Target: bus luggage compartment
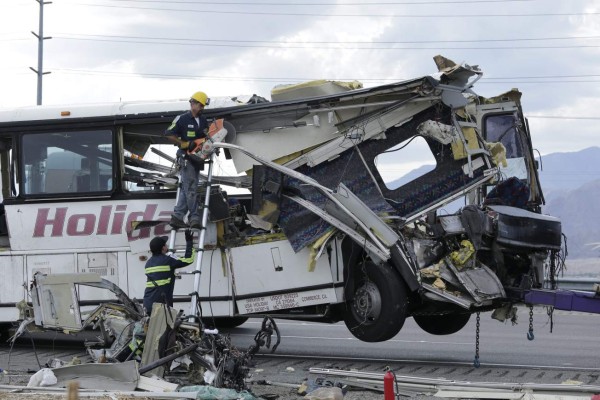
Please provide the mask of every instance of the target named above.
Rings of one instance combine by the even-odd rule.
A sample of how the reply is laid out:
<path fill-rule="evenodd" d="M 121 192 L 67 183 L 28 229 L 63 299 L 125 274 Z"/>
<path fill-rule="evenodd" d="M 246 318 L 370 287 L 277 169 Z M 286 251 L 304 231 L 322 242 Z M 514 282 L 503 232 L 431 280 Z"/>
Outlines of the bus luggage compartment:
<path fill-rule="evenodd" d="M 495 220 L 496 228 L 496 239 L 499 244 L 508 247 L 513 247 L 527 249 L 543 249 L 560 250 L 561 242 L 561 222 L 558 218 L 546 215 L 536 213 L 522 209 L 508 206 L 495 205 L 489 207 L 493 212 L 491 214 Z"/>

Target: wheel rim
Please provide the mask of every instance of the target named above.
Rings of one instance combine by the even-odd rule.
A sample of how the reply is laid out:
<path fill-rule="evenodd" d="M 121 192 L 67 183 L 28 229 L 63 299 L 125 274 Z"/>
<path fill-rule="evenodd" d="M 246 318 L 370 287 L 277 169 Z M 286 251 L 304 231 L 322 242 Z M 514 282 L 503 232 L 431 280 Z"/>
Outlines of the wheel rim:
<path fill-rule="evenodd" d="M 375 321 L 380 316 L 382 302 L 380 293 L 376 285 L 371 282 L 367 282 L 355 292 L 352 310 L 358 320 L 363 321 L 363 323 L 369 323 Z"/>

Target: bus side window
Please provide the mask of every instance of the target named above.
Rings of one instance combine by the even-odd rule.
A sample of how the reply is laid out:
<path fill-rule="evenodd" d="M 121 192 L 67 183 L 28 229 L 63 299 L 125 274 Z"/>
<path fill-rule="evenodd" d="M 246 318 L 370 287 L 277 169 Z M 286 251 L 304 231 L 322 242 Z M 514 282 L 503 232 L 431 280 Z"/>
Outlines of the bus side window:
<path fill-rule="evenodd" d="M 14 164 L 12 147 L 12 137 L 0 139 L 0 183 L 1 191 L 0 202 L 7 198 L 14 197 L 17 192 L 17 188 L 15 187 Z"/>
<path fill-rule="evenodd" d="M 506 150 L 506 158 L 514 158 L 523 157 L 523 149 L 518 132 L 516 122 L 517 120 L 513 114 L 504 114 L 500 115 L 492 115 L 485 118 L 485 136 L 487 142 L 501 142 L 504 146 Z"/>
<path fill-rule="evenodd" d="M 525 158 L 525 152 L 527 148 L 520 122 L 516 114 L 512 113 L 508 114 L 494 114 L 486 116 L 484 120 L 484 137 L 487 142 L 500 142 L 506 150 L 506 160 L 507 166 L 500 166 L 501 173 L 505 178 L 516 177 L 522 180 L 528 179 L 528 167 Z"/>
<path fill-rule="evenodd" d="M 23 136 L 23 157 L 24 195 L 59 194 L 83 194 L 93 192 L 100 192 L 112 190 L 113 161 L 112 156 L 112 132 L 108 130 L 102 131 L 92 131 L 34 134 L 27 134 Z"/>
<path fill-rule="evenodd" d="M 81 157 L 71 152 L 60 151 L 49 153 L 46 164 L 45 187 L 44 193 L 70 193 L 79 191 L 79 181 L 77 175 L 81 173 Z"/>

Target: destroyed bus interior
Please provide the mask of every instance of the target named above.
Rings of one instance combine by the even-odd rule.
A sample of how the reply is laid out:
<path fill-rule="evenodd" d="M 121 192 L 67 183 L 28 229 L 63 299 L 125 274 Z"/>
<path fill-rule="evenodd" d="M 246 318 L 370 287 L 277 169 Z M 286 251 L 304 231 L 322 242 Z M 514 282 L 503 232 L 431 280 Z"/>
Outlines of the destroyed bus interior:
<path fill-rule="evenodd" d="M 234 326 L 255 315 L 332 322 L 343 320 L 353 335 L 366 342 L 388 341 L 400 331 L 406 318 L 412 317 L 424 331 L 439 335 L 454 334 L 466 325 L 472 313 L 501 309 L 504 316 L 532 290 L 555 289 L 554 280 L 565 262 L 560 219 L 541 214 L 544 200 L 536 168 L 531 139 L 517 89 L 489 99 L 476 95 L 472 86 L 483 74 L 477 66 L 458 65 L 438 55 L 438 74 L 366 89 L 354 83 L 319 81 L 273 89 L 271 102 L 255 98 L 242 105 L 238 99 L 214 99 L 204 112 L 209 120 L 224 119 L 224 135 L 207 140 L 201 151 L 206 161 L 201 174 L 200 196 L 203 209 L 209 210 L 194 277 L 203 273 L 194 285 L 184 275 L 176 281 L 176 308 L 196 297 L 202 310 Z M 0 124 L 0 135 L 18 146 L 16 153 L 2 152 L 3 191 L 13 257 L 26 254 L 19 273 L 31 280 L 35 271 L 47 274 L 95 272 L 90 254 L 107 254 L 97 269 L 132 298 L 142 298 L 143 286 L 139 279 L 150 236 L 169 234 L 168 223 L 176 195 L 178 176 L 173 149 L 162 133 L 175 116 L 185 110 L 185 103 L 159 104 L 152 108 L 123 103 L 101 118 L 75 114 L 35 123 L 26 121 Z M 40 250 L 55 248 L 58 239 L 69 238 L 71 249 L 64 252 L 78 255 L 68 268 L 54 267 L 51 253 L 45 266 L 27 264 L 26 240 L 34 237 Z M 420 159 L 432 164 L 411 173 L 391 175 L 385 165 L 415 161 L 415 146 L 426 152 Z M 23 208 L 38 217 L 21 233 L 10 226 L 24 223 Z M 229 163 L 236 172 L 216 173 L 219 163 Z M 172 234 L 175 253 L 183 248 L 180 235 Z M 9 190 L 5 190 L 4 177 L 10 175 Z"/>

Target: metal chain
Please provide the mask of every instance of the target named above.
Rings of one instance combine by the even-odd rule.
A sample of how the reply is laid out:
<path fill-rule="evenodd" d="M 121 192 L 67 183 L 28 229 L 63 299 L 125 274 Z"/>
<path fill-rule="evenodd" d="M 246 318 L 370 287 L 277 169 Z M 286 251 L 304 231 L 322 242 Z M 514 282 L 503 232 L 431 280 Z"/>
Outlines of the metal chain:
<path fill-rule="evenodd" d="M 558 286 L 556 279 L 556 258 L 554 253 L 551 253 L 550 258 L 550 279 L 551 289 L 553 290 L 557 290 Z"/>
<path fill-rule="evenodd" d="M 480 364 L 479 357 L 479 350 L 480 330 L 480 314 L 481 313 L 477 312 L 476 323 L 476 339 L 475 352 L 475 356 L 473 364 L 475 368 L 479 368 Z"/>
<path fill-rule="evenodd" d="M 534 341 L 533 324 L 533 305 L 530 306 L 529 319 L 529 329 L 527 335 L 528 340 L 532 341 L 533 339 Z"/>
<path fill-rule="evenodd" d="M 550 333 L 554 332 L 553 331 L 553 320 L 554 306 L 548 306 L 546 308 L 550 323 Z"/>

